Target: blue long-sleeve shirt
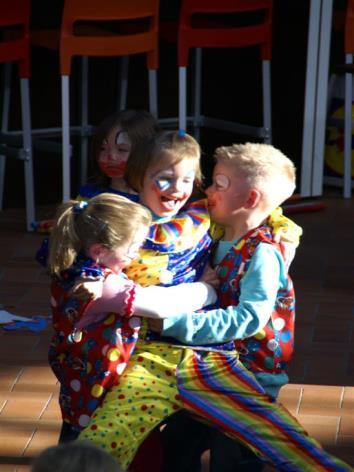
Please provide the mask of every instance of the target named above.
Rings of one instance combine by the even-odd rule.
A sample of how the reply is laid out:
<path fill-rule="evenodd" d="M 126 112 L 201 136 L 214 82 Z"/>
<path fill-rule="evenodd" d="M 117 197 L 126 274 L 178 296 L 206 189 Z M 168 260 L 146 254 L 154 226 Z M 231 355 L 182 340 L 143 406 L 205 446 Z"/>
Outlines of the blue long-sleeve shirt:
<path fill-rule="evenodd" d="M 246 338 L 252 336 L 261 330 L 268 322 L 274 308 L 276 297 L 280 288 L 286 287 L 287 281 L 287 271 L 282 257 L 276 247 L 266 243 L 260 243 L 254 252 L 247 271 L 240 281 L 240 296 L 238 305 L 232 305 L 225 308 L 218 308 L 207 311 L 188 313 L 165 319 L 163 325 L 162 335 L 173 337 L 184 343 L 191 345 L 211 344 Z M 270 395 L 276 396 L 280 387 L 289 380 L 286 374 L 272 374 L 260 372 L 255 375 Z"/>

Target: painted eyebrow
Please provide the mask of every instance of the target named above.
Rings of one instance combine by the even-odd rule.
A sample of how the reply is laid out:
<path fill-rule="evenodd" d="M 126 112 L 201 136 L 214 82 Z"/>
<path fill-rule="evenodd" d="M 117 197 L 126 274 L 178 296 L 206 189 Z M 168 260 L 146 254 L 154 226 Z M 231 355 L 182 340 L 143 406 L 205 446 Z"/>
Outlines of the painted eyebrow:
<path fill-rule="evenodd" d="M 230 184 L 230 180 L 227 175 L 222 174 L 218 174 L 213 177 L 213 183 L 220 186 L 224 188 L 227 188 Z"/>

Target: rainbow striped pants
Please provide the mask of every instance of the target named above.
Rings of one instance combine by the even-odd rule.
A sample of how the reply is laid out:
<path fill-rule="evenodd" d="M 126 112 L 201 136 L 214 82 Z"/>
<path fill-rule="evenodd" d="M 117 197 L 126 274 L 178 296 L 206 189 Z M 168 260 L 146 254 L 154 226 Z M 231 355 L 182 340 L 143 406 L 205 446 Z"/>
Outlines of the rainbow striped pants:
<path fill-rule="evenodd" d="M 102 405 L 96 410 L 89 425 L 80 435 L 80 439 L 90 440 L 101 446 L 116 458 L 123 468 L 127 469 L 140 445 L 150 432 L 167 417 L 182 408 L 191 412 L 217 427 L 223 432 L 249 446 L 266 461 L 272 464 L 280 471 L 314 472 L 329 471 L 349 471 L 353 468 L 326 452 L 314 439 L 310 438 L 298 422 L 280 405 L 271 401 L 250 372 L 246 370 L 238 360 L 236 352 L 230 353 L 187 349 L 156 342 L 139 341 L 128 366 L 117 385 L 108 392 Z"/>

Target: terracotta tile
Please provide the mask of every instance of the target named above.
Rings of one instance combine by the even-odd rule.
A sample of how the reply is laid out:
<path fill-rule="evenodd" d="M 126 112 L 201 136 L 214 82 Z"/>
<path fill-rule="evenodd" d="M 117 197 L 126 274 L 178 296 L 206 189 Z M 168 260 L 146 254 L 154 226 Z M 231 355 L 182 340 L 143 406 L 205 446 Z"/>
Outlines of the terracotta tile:
<path fill-rule="evenodd" d="M 56 421 L 60 428 L 60 426 L 62 421 L 61 418 L 61 414 L 60 409 L 58 404 L 56 408 L 46 409 L 43 412 L 41 418 L 41 420 L 50 421 Z"/>
<path fill-rule="evenodd" d="M 25 449 L 29 443 L 35 431 L 35 427 L 30 425 L 14 425 L 10 426 L 7 424 L 5 428 L 1 423 L 0 426 L 0 456 L 22 456 Z"/>
<path fill-rule="evenodd" d="M 346 412 L 346 415 L 341 418 L 341 420 L 339 430 L 339 434 L 342 436 L 354 436 L 354 411 L 351 410 L 350 412 Z"/>
<path fill-rule="evenodd" d="M 41 420 L 52 421 L 57 421 L 60 425 L 61 423 L 61 414 L 58 401 L 59 385 L 56 394 L 53 394 L 41 415 Z"/>
<path fill-rule="evenodd" d="M 325 447 L 331 445 L 336 444 L 336 440 L 337 436 L 339 419 L 335 417 L 326 416 L 308 415 L 303 415 L 299 414 L 297 418 L 306 431 L 312 436 L 316 439 Z"/>
<path fill-rule="evenodd" d="M 53 425 L 40 425 L 31 439 L 24 453 L 24 457 L 35 457 L 40 452 L 47 447 L 52 446 L 57 444 L 60 430 L 60 424 Z"/>
<path fill-rule="evenodd" d="M 302 392 L 302 386 L 289 384 L 281 388 L 280 393 L 278 398 L 281 403 L 293 414 L 297 414 L 301 400 Z"/>
<path fill-rule="evenodd" d="M 343 387 L 324 386 L 316 385 L 304 385 L 303 390 L 300 407 L 300 410 L 305 407 L 311 406 L 312 407 L 317 407 L 321 406 L 325 412 L 327 408 L 340 408 L 341 406 L 343 394 L 344 392 Z"/>
<path fill-rule="evenodd" d="M 13 387 L 15 384 L 22 371 L 22 366 L 16 366 L 0 365 L 0 391 L 10 391 Z"/>
<path fill-rule="evenodd" d="M 342 405 L 342 408 L 345 409 L 349 410 L 353 412 L 354 410 L 354 387 L 345 387 L 344 390 Z"/>
<path fill-rule="evenodd" d="M 0 417 L 0 422 L 12 420 L 21 419 L 18 421 L 29 421 L 38 420 L 45 408 L 48 403 L 49 399 L 49 395 L 36 395 L 28 392 L 22 396 L 18 396 L 10 395 L 4 407 L 1 412 Z"/>
<path fill-rule="evenodd" d="M 48 365 L 44 366 L 29 366 L 24 368 L 14 387 L 14 391 L 30 391 L 34 392 L 38 391 L 43 392 L 51 392 L 56 389 L 57 380 L 52 371 Z"/>
<path fill-rule="evenodd" d="M 7 401 L 7 396 L 0 395 L 0 416 L 1 414 L 1 413 L 5 406 Z"/>

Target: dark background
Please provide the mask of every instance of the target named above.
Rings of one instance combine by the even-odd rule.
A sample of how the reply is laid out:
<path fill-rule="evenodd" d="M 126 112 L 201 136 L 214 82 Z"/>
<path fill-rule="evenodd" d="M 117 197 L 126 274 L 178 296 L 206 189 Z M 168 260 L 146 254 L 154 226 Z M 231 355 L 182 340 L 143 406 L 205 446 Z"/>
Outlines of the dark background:
<path fill-rule="evenodd" d="M 273 26 L 272 87 L 273 144 L 290 157 L 298 168 L 298 184 L 301 176 L 302 122 L 304 98 L 309 10 L 309 1 L 299 0 L 275 0 Z M 262 119 L 261 65 L 257 48 L 223 49 L 203 50 L 203 83 L 202 100 L 203 114 L 250 124 L 260 124 Z M 61 118 L 59 62 L 57 53 L 33 47 L 31 53 L 32 73 L 30 83 L 33 128 L 59 126 Z M 89 97 L 90 123 L 96 125 L 107 115 L 116 110 L 116 86 L 119 82 L 117 59 L 103 58 L 94 58 L 90 60 L 89 85 Z M 36 205 L 57 203 L 61 201 L 61 158 L 59 154 L 49 154 L 36 151 L 34 155 Z M 177 116 L 178 80 L 175 45 L 161 42 L 160 63 L 158 74 L 159 117 Z M 128 94 L 128 108 L 148 108 L 148 81 L 144 55 L 137 55 L 130 58 Z M 24 207 L 23 163 L 7 158 L 5 184 L 4 207 Z M 226 132 L 203 128 L 200 141 L 203 151 L 203 169 L 208 181 L 212 167 L 212 153 L 215 147 L 253 139 Z M 33 0 L 31 8 L 31 22 L 33 29 L 60 25 L 62 1 L 54 0 L 49 1 Z M 79 72 L 78 61 L 74 59 L 71 80 L 71 124 L 77 123 L 79 107 Z M 19 81 L 15 72 L 13 79 L 13 92 L 11 106 L 11 127 L 20 128 Z M 177 16 L 179 2 L 175 0 L 161 0 L 161 19 L 169 19 Z M 74 149 L 72 161 L 72 191 L 74 196 L 79 185 L 78 172 L 78 138 L 73 138 Z M 336 38 L 331 43 L 336 44 Z"/>

